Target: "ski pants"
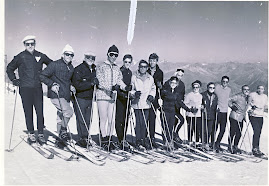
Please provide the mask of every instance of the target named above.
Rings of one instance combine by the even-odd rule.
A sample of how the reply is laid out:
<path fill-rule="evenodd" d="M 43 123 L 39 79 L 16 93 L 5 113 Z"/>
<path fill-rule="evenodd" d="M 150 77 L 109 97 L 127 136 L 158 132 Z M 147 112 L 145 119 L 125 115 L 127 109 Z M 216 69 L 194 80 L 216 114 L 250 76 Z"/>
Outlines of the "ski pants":
<path fill-rule="evenodd" d="M 146 132 L 147 134 L 146 125 L 147 121 L 148 123 L 149 115 L 149 109 L 134 109 L 136 122 L 135 131 L 136 137 L 136 141 L 143 140 L 146 138 Z"/>
<path fill-rule="evenodd" d="M 160 115 L 162 127 L 163 131 L 162 129 L 162 137 L 164 142 L 171 142 L 172 140 L 172 136 L 173 128 L 175 121 L 175 112 L 162 112 Z"/>
<path fill-rule="evenodd" d="M 43 94 L 42 87 L 35 88 L 21 87 L 19 89 L 19 93 L 21 97 L 23 107 L 25 116 L 27 131 L 30 133 L 34 133 L 33 114 L 33 107 L 35 108 L 37 119 L 37 125 L 38 133 L 43 133 L 44 125 L 43 105 Z"/>
<path fill-rule="evenodd" d="M 241 137 L 241 134 L 243 126 L 243 121 L 240 122 L 232 118 L 229 118 L 230 122 L 230 137 L 229 137 L 230 139 L 228 141 L 229 144 L 232 143 L 236 146 L 238 146 L 239 141 Z M 234 139 L 234 144 L 233 142 Z"/>
<path fill-rule="evenodd" d="M 179 122 L 178 119 L 175 119 L 175 121 L 174 130 L 177 134 L 184 123 L 184 118 L 181 114 L 180 112 L 180 108 L 178 112 L 176 112 L 176 116 L 179 118 Z"/>
<path fill-rule="evenodd" d="M 149 128 L 150 138 L 153 139 L 155 134 L 156 117 L 156 115 L 152 107 L 151 109 L 150 107 L 149 112 Z M 156 107 L 155 109 L 154 107 L 155 111 L 157 111 Z"/>
<path fill-rule="evenodd" d="M 88 138 L 88 132 L 91 120 L 92 105 L 92 101 L 91 99 L 87 99 L 79 98 L 77 96 L 77 100 L 78 104 L 77 105 L 76 101 L 73 101 L 74 110 L 76 117 L 77 130 L 79 138 L 84 138 L 84 139 Z M 83 117 L 85 121 L 85 123 L 84 124 Z M 80 110 L 79 109 L 80 106 Z M 79 111 L 81 110 L 81 112 Z"/>
<path fill-rule="evenodd" d="M 214 139 L 214 134 L 215 132 L 214 128 L 215 130 L 214 124 L 215 126 L 215 120 L 204 120 L 204 129 L 203 127 L 204 135 L 204 139 L 205 143 L 209 143 L 209 142 L 211 138 L 211 142 L 213 145 Z"/>
<path fill-rule="evenodd" d="M 195 138 L 197 143 L 200 140 L 198 139 L 202 139 L 202 122 L 201 117 L 186 117 L 186 118 L 188 125 L 188 141 L 190 142 L 192 141 L 193 133 L 196 133 Z"/>
<path fill-rule="evenodd" d="M 123 139 L 125 135 L 126 138 L 126 133 L 128 125 L 128 121 L 129 117 L 128 118 L 130 111 L 130 104 L 128 110 L 127 108 L 127 99 L 117 99 L 116 104 L 116 116 L 115 125 L 117 136 L 120 143 Z M 127 115 L 127 119 L 126 116 L 126 112 L 128 112 Z M 125 123 L 126 121 L 126 125 L 125 127 Z"/>
<path fill-rule="evenodd" d="M 263 117 L 256 117 L 250 116 L 249 118 L 253 129 L 254 135 L 253 133 L 252 148 L 256 148 L 260 149 L 259 148 L 260 137 L 263 125 Z"/>
<path fill-rule="evenodd" d="M 227 113 L 225 113 L 219 112 L 217 115 L 217 125 L 215 130 L 217 131 L 218 127 L 218 123 L 220 126 L 220 131 L 217 138 L 216 143 L 220 143 L 222 139 L 225 132 L 227 120 Z"/>
<path fill-rule="evenodd" d="M 51 99 L 52 104 L 57 108 L 57 132 L 60 133 L 61 126 L 66 128 L 69 122 L 69 121 L 73 114 L 73 110 L 71 106 L 70 107 L 70 102 L 63 98 L 55 98 Z"/>
<path fill-rule="evenodd" d="M 98 109 L 100 124 L 100 128 L 102 137 L 112 136 L 114 128 L 114 124 L 115 106 L 116 106 L 115 102 L 111 100 L 112 101 L 103 100 L 99 100 L 97 101 Z"/>

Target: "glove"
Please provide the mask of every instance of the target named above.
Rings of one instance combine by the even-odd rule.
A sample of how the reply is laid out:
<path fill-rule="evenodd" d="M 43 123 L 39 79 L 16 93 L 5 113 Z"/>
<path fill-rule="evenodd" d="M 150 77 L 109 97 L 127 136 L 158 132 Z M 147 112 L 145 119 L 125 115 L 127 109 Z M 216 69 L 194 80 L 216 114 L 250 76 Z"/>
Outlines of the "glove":
<path fill-rule="evenodd" d="M 92 86 L 97 85 L 99 85 L 99 82 L 97 78 L 94 78 L 91 83 Z"/>
<path fill-rule="evenodd" d="M 234 105 L 231 107 L 232 111 L 237 111 L 239 109 Z"/>
<path fill-rule="evenodd" d="M 74 86 L 70 85 L 70 91 L 74 94 L 76 94 L 76 90 Z"/>
<path fill-rule="evenodd" d="M 191 107 L 190 111 L 194 114 L 196 114 L 198 111 L 198 109 L 193 107 Z"/>
<path fill-rule="evenodd" d="M 116 85 L 112 86 L 112 91 L 116 90 L 116 91 L 120 89 L 120 86 L 119 85 Z"/>
<path fill-rule="evenodd" d="M 20 84 L 20 80 L 18 79 L 13 79 L 12 82 L 14 86 L 19 86 Z"/>
<path fill-rule="evenodd" d="M 147 100 L 148 102 L 152 103 L 154 101 L 154 97 L 152 95 L 148 95 Z"/>
<path fill-rule="evenodd" d="M 258 108 L 256 105 L 254 105 L 250 107 L 252 108 L 250 109 L 254 110 Z"/>
<path fill-rule="evenodd" d="M 131 91 L 132 89 L 132 85 L 127 85 L 125 88 L 126 91 Z"/>
<path fill-rule="evenodd" d="M 205 106 L 203 105 L 201 105 L 201 111 L 204 111 L 205 110 Z"/>
<path fill-rule="evenodd" d="M 163 100 L 162 99 L 158 99 L 158 103 L 161 107 L 163 104 Z"/>
<path fill-rule="evenodd" d="M 52 85 L 51 90 L 57 94 L 59 91 L 60 85 L 56 83 L 53 83 L 53 87 Z"/>
<path fill-rule="evenodd" d="M 141 94 L 141 91 L 136 91 L 135 94 L 135 98 L 140 98 Z"/>
<path fill-rule="evenodd" d="M 216 112 L 219 113 L 220 111 L 219 107 L 218 109 L 217 107 Z"/>
<path fill-rule="evenodd" d="M 162 85 L 160 81 L 157 81 L 156 84 L 159 89 L 162 89 Z"/>

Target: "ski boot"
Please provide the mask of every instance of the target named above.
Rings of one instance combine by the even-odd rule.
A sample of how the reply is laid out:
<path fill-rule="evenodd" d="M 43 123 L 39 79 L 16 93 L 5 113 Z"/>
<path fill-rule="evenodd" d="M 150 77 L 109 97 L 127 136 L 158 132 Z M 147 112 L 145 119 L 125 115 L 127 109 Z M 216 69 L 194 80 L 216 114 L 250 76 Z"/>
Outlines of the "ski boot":
<path fill-rule="evenodd" d="M 31 145 L 31 144 L 36 142 L 36 138 L 34 133 L 29 133 L 28 135 L 28 139 L 27 140 L 30 145 Z"/>
<path fill-rule="evenodd" d="M 38 138 L 37 139 L 40 145 L 46 144 L 46 141 L 43 133 L 39 133 L 38 136 Z"/>
<path fill-rule="evenodd" d="M 260 157 L 264 155 L 264 153 L 262 153 L 258 148 L 254 148 L 253 147 L 252 152 L 255 157 Z"/>
<path fill-rule="evenodd" d="M 77 145 L 83 148 L 87 148 L 87 143 L 86 139 L 82 138 L 81 138 L 76 142 L 76 146 Z M 90 146 L 90 145 L 89 144 L 89 146 Z"/>
<path fill-rule="evenodd" d="M 151 139 L 152 143 L 152 147 L 154 148 L 158 148 L 158 146 L 156 142 L 156 140 L 153 136 Z M 148 140 L 149 140 L 149 139 L 148 138 Z"/>
<path fill-rule="evenodd" d="M 60 149 L 64 149 L 66 146 L 66 144 L 62 141 L 60 140 L 56 140 L 55 142 L 55 146 Z"/>
<path fill-rule="evenodd" d="M 175 131 L 173 134 L 173 140 L 178 143 L 181 144 L 183 143 L 183 141 Z"/>
<path fill-rule="evenodd" d="M 130 152 L 132 152 L 132 148 L 130 144 L 125 140 L 121 141 L 120 147 L 122 148 L 120 149 Z"/>
<path fill-rule="evenodd" d="M 70 137 L 67 131 L 66 127 L 61 127 L 60 133 L 59 134 L 59 138 L 62 140 L 68 142 L 66 141 L 70 140 Z"/>
<path fill-rule="evenodd" d="M 233 148 L 234 154 L 241 154 L 242 153 L 240 149 L 235 145 L 234 147 L 233 145 Z"/>
<path fill-rule="evenodd" d="M 145 150 L 151 150 L 152 148 L 151 149 L 150 139 L 148 138 L 146 138 L 141 142 L 145 144 L 142 145 L 147 149 Z M 153 144 L 152 145 L 153 147 Z"/>
<path fill-rule="evenodd" d="M 121 148 L 121 144 L 118 142 L 116 142 L 110 141 L 110 148 L 113 150 L 120 150 Z"/>
<path fill-rule="evenodd" d="M 142 140 L 137 140 L 136 143 L 136 148 L 138 151 L 142 151 L 143 152 L 146 150 L 144 146 L 142 144 Z"/>

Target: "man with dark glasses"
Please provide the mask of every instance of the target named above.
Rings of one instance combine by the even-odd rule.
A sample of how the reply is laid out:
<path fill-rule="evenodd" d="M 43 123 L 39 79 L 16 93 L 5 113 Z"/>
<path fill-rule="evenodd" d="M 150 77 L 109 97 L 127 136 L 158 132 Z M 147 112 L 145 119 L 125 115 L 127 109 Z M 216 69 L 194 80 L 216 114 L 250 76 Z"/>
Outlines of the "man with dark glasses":
<path fill-rule="evenodd" d="M 98 79 L 96 77 L 96 65 L 94 64 L 96 56 L 93 52 L 85 52 L 84 54 L 84 58 L 83 62 L 74 69 L 73 77 L 72 78 L 72 82 L 74 86 L 76 89 L 76 100 L 73 100 L 74 111 L 76 116 L 76 120 L 77 128 L 79 139 L 77 142 L 78 145 L 82 147 L 86 148 L 87 146 L 88 133 L 87 128 L 89 129 L 90 122 L 92 116 L 91 115 L 93 94 L 94 92 L 94 87 L 99 84 L 98 83 Z M 85 119 L 85 123 L 84 124 L 83 118 Z"/>
<path fill-rule="evenodd" d="M 71 46 L 67 44 L 64 48 L 62 52 L 62 58 L 56 61 L 52 62 L 41 72 L 40 76 L 40 80 L 48 86 L 48 96 L 51 100 L 52 104 L 57 108 L 57 131 L 61 139 L 65 141 L 69 140 L 70 138 L 67 131 L 67 126 L 69 121 L 73 114 L 73 110 L 70 104 L 71 96 L 71 92 L 75 94 L 75 88 L 71 84 L 71 78 L 74 72 L 74 68 L 72 62 L 74 55 L 74 51 Z M 61 148 L 62 143 L 57 143 Z"/>
<path fill-rule="evenodd" d="M 96 76 L 99 82 L 98 88 L 96 94 L 98 109 L 99 116 L 100 120 L 100 129 L 102 137 L 101 142 L 103 149 L 110 150 L 116 147 L 114 143 L 109 143 L 110 140 L 113 133 L 114 126 L 114 122 L 113 120 L 116 109 L 115 110 L 115 105 L 116 100 L 115 99 L 117 94 L 117 90 L 120 89 L 127 91 L 131 91 L 131 86 L 128 85 L 126 86 L 122 79 L 122 73 L 119 67 L 115 63 L 118 56 L 119 52 L 118 48 L 113 44 L 108 50 L 107 55 L 107 60 L 98 66 L 96 72 Z"/>
<path fill-rule="evenodd" d="M 117 136 L 120 143 L 121 144 L 119 144 L 122 149 L 130 150 L 130 146 L 128 142 L 126 140 L 126 133 L 128 125 L 128 119 L 129 113 L 130 103 L 127 103 L 128 99 L 129 93 L 128 91 L 118 89 L 117 93 L 118 93 L 116 104 L 116 117 L 115 124 Z M 126 85 L 130 85 L 131 83 L 132 71 L 129 69 L 132 63 L 133 59 L 132 55 L 128 54 L 125 54 L 123 58 L 123 64 L 121 68 L 120 69 L 122 73 L 123 77 L 123 81 Z M 127 107 L 128 104 L 128 109 Z"/>
<path fill-rule="evenodd" d="M 228 86 L 229 81 L 229 77 L 227 76 L 223 76 L 221 80 L 221 85 L 217 84 L 215 88 L 215 92 L 218 98 L 218 108 L 217 121 L 217 125 L 215 130 L 217 131 L 218 127 L 218 123 L 220 126 L 220 131 L 216 140 L 215 145 L 216 152 L 218 152 L 221 150 L 220 145 L 220 143 L 222 139 L 225 132 L 227 120 L 228 105 L 228 101 L 231 94 L 231 90 Z"/>
<path fill-rule="evenodd" d="M 28 133 L 28 142 L 32 143 L 36 142 L 36 139 L 34 131 L 33 118 L 33 107 L 35 107 L 37 118 L 38 140 L 40 144 L 44 144 L 46 142 L 44 138 L 43 131 L 44 127 L 43 104 L 43 93 L 41 84 L 39 78 L 39 74 L 42 69 L 43 65 L 44 64 L 48 65 L 52 60 L 44 54 L 40 52 L 35 50 L 36 42 L 36 36 L 26 36 L 22 41 L 24 45 L 25 49 L 24 51 L 15 56 L 13 60 L 8 64 L 6 72 L 9 78 L 13 83 L 14 85 L 19 87 L 19 91 L 21 98 L 25 116 L 26 125 Z M 17 78 L 14 72 L 18 68 L 18 76 Z"/>

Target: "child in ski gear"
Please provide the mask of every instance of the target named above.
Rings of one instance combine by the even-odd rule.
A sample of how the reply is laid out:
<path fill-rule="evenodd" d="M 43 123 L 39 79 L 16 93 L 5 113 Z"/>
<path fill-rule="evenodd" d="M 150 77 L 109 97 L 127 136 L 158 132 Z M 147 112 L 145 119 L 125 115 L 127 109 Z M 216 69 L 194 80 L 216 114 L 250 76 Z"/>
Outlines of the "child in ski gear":
<path fill-rule="evenodd" d="M 155 110 L 159 108 L 158 100 L 160 96 L 160 90 L 162 89 L 163 83 L 163 72 L 159 67 L 158 65 L 159 57 L 156 53 L 151 53 L 153 54 L 150 54 L 148 62 L 149 62 L 149 67 L 147 71 L 154 79 L 154 82 L 156 86 L 156 99 L 154 99 L 153 104 Z M 155 142 L 155 136 L 154 138 L 155 132 L 155 128 L 156 122 L 155 124 L 156 119 L 156 116 L 154 111 L 153 108 L 150 108 L 149 113 L 149 127 L 150 137 L 152 140 L 152 145 L 156 148 L 157 146 Z"/>
<path fill-rule="evenodd" d="M 120 90 L 120 88 L 117 92 L 116 111 L 116 117 L 115 124 L 117 136 L 121 147 L 122 149 L 124 144 L 124 148 L 129 148 L 129 146 L 130 146 L 126 140 L 126 133 L 128 125 L 128 120 L 130 105 L 130 100 L 128 100 L 129 92 L 131 90 L 131 83 L 132 71 L 129 69 L 132 63 L 133 57 L 129 54 L 125 54 L 123 58 L 123 64 L 121 68 L 120 69 L 122 73 L 123 77 L 123 82 L 130 87 L 130 89 L 126 90 Z M 126 102 L 129 101 L 129 103 Z M 128 109 L 127 107 L 128 104 Z"/>
<path fill-rule="evenodd" d="M 202 100 L 202 96 L 199 92 L 201 86 L 201 82 L 198 80 L 197 80 L 192 83 L 192 92 L 188 93 L 185 98 L 184 101 L 185 105 L 189 108 L 190 108 L 190 113 L 188 110 L 186 113 L 186 118 L 188 125 L 188 139 L 190 143 L 192 140 L 193 132 L 196 132 L 196 137 L 195 135 L 196 141 L 197 142 L 198 142 L 202 135 L 201 127 L 201 112 Z"/>
<path fill-rule="evenodd" d="M 153 77 L 147 72 L 149 65 L 145 60 L 141 60 L 139 63 L 138 70 L 132 76 L 131 81 L 132 89 L 131 94 L 132 100 L 131 105 L 134 110 L 135 114 L 136 122 L 135 130 L 136 140 L 136 144 L 139 149 L 140 149 L 144 148 L 142 146 L 146 147 L 147 149 L 151 148 L 149 142 L 150 139 L 146 139 L 146 125 L 149 119 L 149 110 L 151 107 L 153 101 L 156 94 L 156 86 L 155 86 Z"/>
<path fill-rule="evenodd" d="M 6 72 L 9 78 L 15 86 L 19 86 L 19 91 L 21 98 L 25 116 L 26 125 L 28 133 L 28 141 L 31 143 L 36 142 L 34 131 L 33 116 L 33 107 L 35 107 L 37 118 L 38 140 L 40 144 L 46 143 L 43 132 L 44 126 L 43 103 L 43 93 L 41 83 L 39 77 L 40 72 L 42 69 L 44 64 L 48 65 L 52 60 L 42 53 L 36 50 L 35 51 L 36 43 L 36 37 L 28 35 L 22 41 L 23 45 L 24 43 L 25 50 L 16 55 L 12 61 L 8 64 Z M 17 68 L 19 77 L 17 79 L 14 72 Z"/>
<path fill-rule="evenodd" d="M 230 135 L 228 140 L 229 146 L 229 151 L 231 151 L 233 153 L 240 153 L 240 149 L 238 149 L 238 144 L 240 139 L 243 126 L 243 120 L 245 117 L 247 109 L 248 103 L 247 103 L 249 92 L 249 88 L 247 85 L 243 85 L 245 86 L 242 86 L 242 92 L 235 95 L 230 98 L 228 104 L 229 106 L 232 110 L 229 117 L 230 123 Z"/>
<path fill-rule="evenodd" d="M 218 109 L 219 111 L 217 117 L 217 125 L 215 131 L 217 131 L 219 125 L 220 127 L 220 131 L 218 135 L 217 139 L 215 143 L 215 146 L 217 153 L 220 149 L 221 151 L 220 144 L 220 143 L 222 139 L 225 132 L 227 120 L 228 105 L 228 101 L 231 94 L 231 90 L 228 86 L 229 81 L 229 77 L 227 76 L 223 76 L 221 79 L 221 85 L 217 84 L 215 88 L 215 92 L 218 98 Z"/>
<path fill-rule="evenodd" d="M 206 91 L 202 93 L 203 98 L 204 112 L 201 114 L 205 114 L 203 115 L 204 125 L 201 127 L 203 127 L 204 135 L 204 140 L 207 145 L 209 142 L 210 137 L 211 139 L 211 147 L 212 147 L 214 140 L 215 126 L 214 128 L 216 118 L 216 114 L 218 99 L 217 95 L 215 93 L 215 84 L 212 82 L 211 82 L 207 84 L 207 91 Z"/>
<path fill-rule="evenodd" d="M 85 52 L 84 54 L 84 58 L 83 62 L 74 69 L 73 77 L 72 78 L 72 82 L 74 86 L 76 89 L 76 100 L 73 100 L 73 104 L 74 110 L 76 116 L 76 120 L 77 128 L 79 139 L 77 142 L 78 145 L 85 148 L 87 147 L 88 132 L 91 120 L 92 104 L 93 97 L 94 87 L 98 85 L 98 80 L 96 77 L 96 65 L 94 64 L 96 57 L 96 55 L 92 52 Z M 84 122 L 83 120 L 84 117 Z"/>
<path fill-rule="evenodd" d="M 67 132 L 67 126 L 69 121 L 73 114 L 73 110 L 70 104 L 71 96 L 71 92 L 75 94 L 75 89 L 71 83 L 71 78 L 73 74 L 74 68 L 72 62 L 74 55 L 74 51 L 71 46 L 67 44 L 62 51 L 62 55 L 61 59 L 52 62 L 41 72 L 40 76 L 40 80 L 48 86 L 48 96 L 51 100 L 52 104 L 57 108 L 57 131 L 59 136 L 62 140 L 66 141 L 70 139 L 70 137 Z"/>
<path fill-rule="evenodd" d="M 97 65 L 96 76 L 99 82 L 98 88 L 96 94 L 100 124 L 100 129 L 102 137 L 102 146 L 108 150 L 109 140 L 113 133 L 114 126 L 114 114 L 115 110 L 116 102 L 115 98 L 117 94 L 117 89 L 128 90 L 129 88 L 122 80 L 122 73 L 119 68 L 115 63 L 116 60 L 119 54 L 118 48 L 114 44 L 108 49 L 107 56 L 107 60 L 98 66 Z M 111 143 L 111 149 L 114 149 L 113 143 Z"/>
<path fill-rule="evenodd" d="M 252 147 L 252 151 L 254 156 L 259 156 L 257 157 L 264 155 L 260 150 L 259 147 L 260 137 L 263 125 L 263 122 L 264 112 L 268 112 L 268 99 L 267 95 L 264 94 L 264 86 L 260 85 L 259 85 L 256 92 L 253 92 L 249 94 L 248 102 L 250 109 L 248 113 L 249 113 L 249 119 L 251 123 L 253 129 L 254 135 L 253 133 Z"/>

